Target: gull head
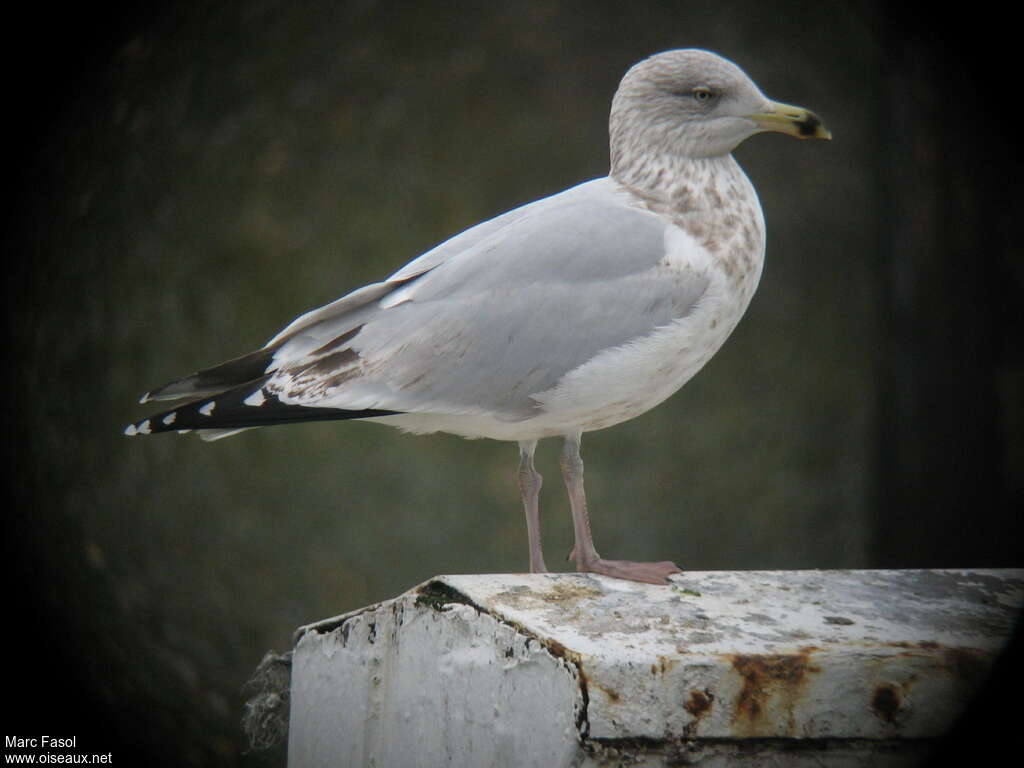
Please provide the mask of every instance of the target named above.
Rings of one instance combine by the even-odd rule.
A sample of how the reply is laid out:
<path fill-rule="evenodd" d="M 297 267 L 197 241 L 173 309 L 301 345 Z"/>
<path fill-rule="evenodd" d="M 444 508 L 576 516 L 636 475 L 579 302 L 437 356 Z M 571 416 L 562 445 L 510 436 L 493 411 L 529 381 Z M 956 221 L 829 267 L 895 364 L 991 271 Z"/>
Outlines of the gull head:
<path fill-rule="evenodd" d="M 703 158 L 726 155 L 752 134 L 767 131 L 781 132 L 798 138 L 831 138 L 831 134 L 814 113 L 806 109 L 769 100 L 740 68 L 729 60 L 705 50 L 681 49 L 656 54 L 634 65 L 623 78 L 613 100 L 610 121 L 612 170 L 646 156 Z"/>

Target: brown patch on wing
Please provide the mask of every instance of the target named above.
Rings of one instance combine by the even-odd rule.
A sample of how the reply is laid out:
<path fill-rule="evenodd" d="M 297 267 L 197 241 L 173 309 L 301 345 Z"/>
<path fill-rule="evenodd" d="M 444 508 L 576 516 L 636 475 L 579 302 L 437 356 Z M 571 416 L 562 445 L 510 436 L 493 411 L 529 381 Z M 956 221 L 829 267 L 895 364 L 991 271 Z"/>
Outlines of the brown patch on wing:
<path fill-rule="evenodd" d="M 287 368 L 288 384 L 270 389 L 287 389 L 288 397 L 312 400 L 324 397 L 344 383 L 363 374 L 362 358 L 356 351 L 346 345 L 358 334 L 362 327 L 362 325 L 332 340 L 315 351 L 307 358 Z"/>
<path fill-rule="evenodd" d="M 311 353 L 312 356 L 327 354 L 333 351 L 346 346 L 362 329 L 364 325 L 360 325 L 347 332 L 337 337 Z"/>
<path fill-rule="evenodd" d="M 333 389 L 350 380 L 360 377 L 363 373 L 362 368 L 353 366 L 345 370 L 340 371 L 336 374 L 325 379 L 322 385 L 327 389 Z"/>
<path fill-rule="evenodd" d="M 350 368 L 360 360 L 360 356 L 349 347 L 326 355 L 295 369 L 296 377 L 308 374 L 318 377 L 326 377 L 331 375 L 343 368 Z"/>

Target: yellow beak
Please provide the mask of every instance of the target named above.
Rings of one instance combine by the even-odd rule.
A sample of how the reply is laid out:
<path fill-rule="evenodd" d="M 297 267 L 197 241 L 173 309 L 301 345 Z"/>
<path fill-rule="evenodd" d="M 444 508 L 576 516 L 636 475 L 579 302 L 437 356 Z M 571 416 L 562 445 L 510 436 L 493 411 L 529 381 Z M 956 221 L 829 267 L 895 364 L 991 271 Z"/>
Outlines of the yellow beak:
<path fill-rule="evenodd" d="M 755 122 L 761 130 L 784 133 L 801 139 L 805 138 L 832 139 L 831 132 L 826 128 L 819 117 L 811 111 L 801 107 L 775 102 L 770 102 L 768 111 L 753 114 L 746 116 Z"/>

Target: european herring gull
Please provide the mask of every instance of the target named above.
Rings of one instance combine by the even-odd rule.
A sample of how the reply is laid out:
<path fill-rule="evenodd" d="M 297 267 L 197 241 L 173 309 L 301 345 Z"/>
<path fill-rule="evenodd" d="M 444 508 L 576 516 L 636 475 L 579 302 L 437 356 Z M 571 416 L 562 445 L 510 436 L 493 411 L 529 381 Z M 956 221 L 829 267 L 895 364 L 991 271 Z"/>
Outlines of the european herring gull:
<path fill-rule="evenodd" d="M 297 318 L 259 350 L 175 381 L 145 395 L 142 401 L 189 398 L 188 402 L 127 427 L 127 435 L 194 430 L 211 440 L 256 426 L 330 419 L 369 419 L 414 433 L 436 432 L 517 442 L 519 451 L 518 479 L 526 518 L 531 572 L 547 572 L 541 546 L 538 499 L 542 481 L 533 460 L 538 439 L 563 437 L 560 464 L 570 502 L 575 540 L 572 557 L 578 571 L 659 584 L 681 569 L 669 561 L 648 563 L 602 559 L 596 550 L 589 526 L 580 449 L 582 433 L 612 426 L 646 412 L 680 389 L 718 350 L 742 317 L 760 280 L 765 246 L 765 221 L 754 188 L 730 152 L 752 134 L 771 130 L 800 138 L 831 138 L 818 117 L 808 110 L 770 101 L 738 66 L 714 53 L 690 49 L 658 53 L 629 68 L 614 96 L 610 116 L 610 173 L 478 224 L 429 250 L 383 281 L 367 285 Z"/>

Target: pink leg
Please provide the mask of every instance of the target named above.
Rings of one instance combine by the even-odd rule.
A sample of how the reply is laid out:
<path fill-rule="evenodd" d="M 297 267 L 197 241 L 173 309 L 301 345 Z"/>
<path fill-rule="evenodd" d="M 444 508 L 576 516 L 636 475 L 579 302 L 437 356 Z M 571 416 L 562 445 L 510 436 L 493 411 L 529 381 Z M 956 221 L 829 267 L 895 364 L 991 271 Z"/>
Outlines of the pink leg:
<path fill-rule="evenodd" d="M 580 435 L 566 436 L 560 464 L 569 496 L 573 520 L 575 544 L 570 558 L 575 559 L 578 572 L 591 572 L 619 578 L 656 584 L 667 584 L 667 576 L 681 572 L 680 568 L 670 561 L 645 563 L 641 562 L 606 560 L 601 558 L 596 550 L 591 533 L 583 483 L 583 464 L 580 454 Z"/>
<path fill-rule="evenodd" d="M 530 569 L 531 573 L 544 573 L 548 570 L 544 561 L 541 542 L 539 519 L 539 494 L 542 483 L 542 476 L 536 471 L 533 461 L 536 441 L 519 442 L 520 454 L 520 462 L 518 478 L 526 519 L 529 545 Z"/>

